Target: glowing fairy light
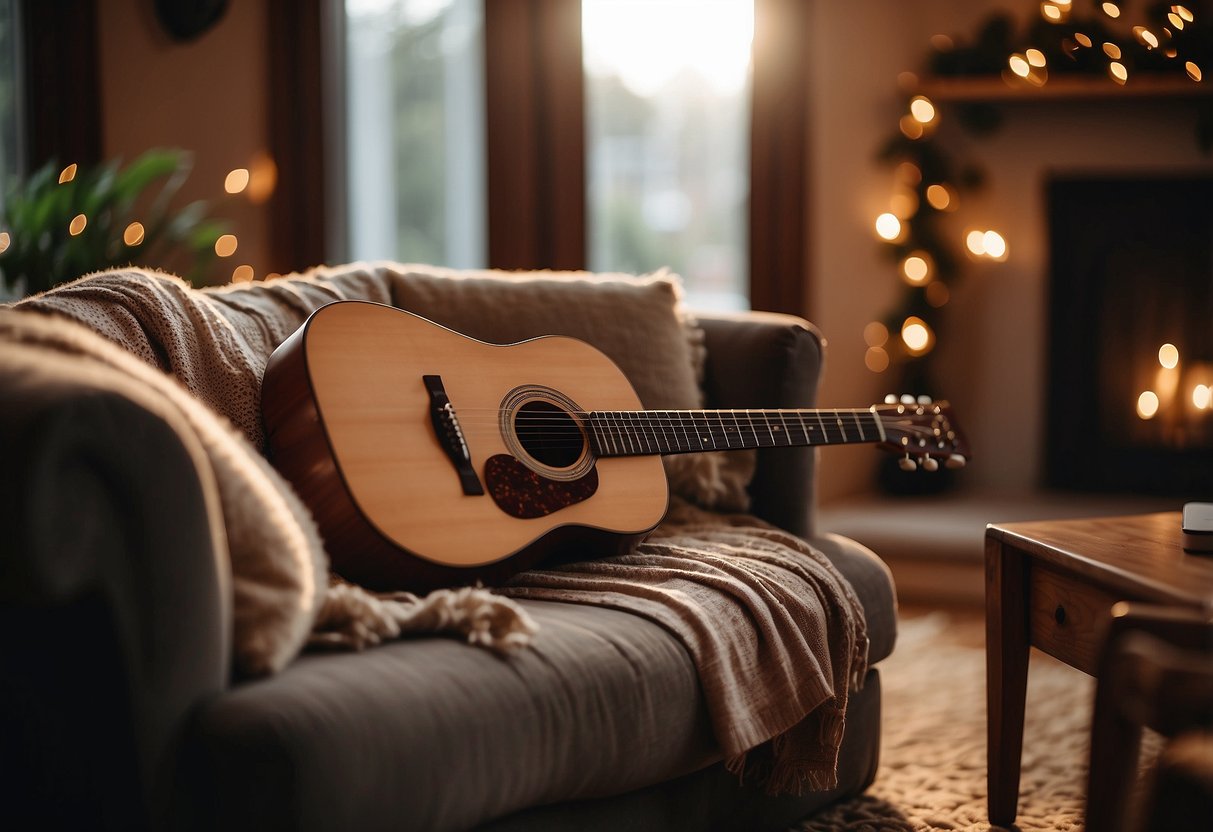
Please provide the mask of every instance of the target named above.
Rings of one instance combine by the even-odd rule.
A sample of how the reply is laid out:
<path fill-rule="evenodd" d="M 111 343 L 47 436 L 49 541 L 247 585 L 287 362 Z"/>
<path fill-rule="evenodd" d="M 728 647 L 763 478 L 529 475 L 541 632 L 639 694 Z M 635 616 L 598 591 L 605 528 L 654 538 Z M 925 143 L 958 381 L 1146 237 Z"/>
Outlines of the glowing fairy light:
<path fill-rule="evenodd" d="M 1102 47 L 1103 51 L 1108 58 L 1115 60 L 1119 60 L 1122 56 L 1122 52 L 1119 46 L 1112 42 L 1105 42 Z"/>
<path fill-rule="evenodd" d="M 894 241 L 900 236 L 902 228 L 900 220 L 894 214 L 885 212 L 878 216 L 875 222 L 875 228 L 877 233 L 883 240 L 890 241 Z"/>
<path fill-rule="evenodd" d="M 1135 38 L 1144 46 L 1148 49 L 1153 49 L 1159 47 L 1159 42 L 1157 36 L 1143 26 L 1133 26 L 1132 32 Z"/>
<path fill-rule="evenodd" d="M 890 200 L 890 204 L 891 212 L 901 220 L 906 220 L 914 216 L 917 212 L 919 205 L 919 200 L 917 196 L 914 192 L 902 192 L 893 195 Z"/>
<path fill-rule="evenodd" d="M 1042 68 L 1046 66 L 1046 59 L 1044 54 L 1039 49 L 1031 48 L 1026 51 L 1024 56 L 1031 67 Z"/>
<path fill-rule="evenodd" d="M 233 271 L 232 276 L 232 282 L 238 283 L 249 282 L 253 280 L 254 276 L 254 271 L 251 265 L 244 264 L 236 267 Z"/>
<path fill-rule="evenodd" d="M 77 172 L 77 163 L 72 163 L 65 167 L 61 172 L 58 179 L 58 184 L 64 184 L 73 180 Z"/>
<path fill-rule="evenodd" d="M 924 251 L 916 251 L 903 260 L 901 266 L 902 274 L 911 285 L 921 285 L 927 282 L 930 276 L 930 255 Z"/>
<path fill-rule="evenodd" d="M 1198 409 L 1209 409 L 1213 403 L 1213 389 L 1204 384 L 1198 384 L 1194 386 L 1192 393 L 1192 403 Z"/>
<path fill-rule="evenodd" d="M 126 245 L 132 247 L 140 245 L 145 240 L 145 227 L 139 222 L 135 221 L 130 223 L 123 232 L 123 240 Z"/>
<path fill-rule="evenodd" d="M 1031 73 L 1031 67 L 1026 58 L 1022 55 L 1017 53 L 1011 55 L 1008 61 L 1009 67 L 1014 74 L 1021 78 L 1025 78 Z"/>
<path fill-rule="evenodd" d="M 1002 260 L 1006 258 L 1007 252 L 1007 245 L 1005 240 L 998 232 L 991 230 L 986 230 L 983 235 L 983 244 L 986 256 L 996 260 Z"/>
<path fill-rule="evenodd" d="M 931 349 L 933 338 L 933 334 L 929 326 L 922 319 L 915 316 L 909 316 L 903 323 L 901 331 L 901 338 L 906 348 L 914 355 L 922 355 Z"/>
<path fill-rule="evenodd" d="M 1117 61 L 1112 61 L 1109 65 L 1109 76 L 1118 84 L 1123 85 L 1127 82 L 1128 72 L 1124 65 Z"/>
<path fill-rule="evenodd" d="M 984 232 L 977 230 L 971 230 L 966 236 L 966 246 L 970 253 L 976 256 L 984 256 L 986 252 L 985 249 Z"/>
<path fill-rule="evenodd" d="M 1168 21 L 1178 30 L 1183 30 L 1185 23 L 1181 17 L 1174 12 L 1170 12 L 1167 16 Z"/>
<path fill-rule="evenodd" d="M 224 234 L 217 239 L 214 248 L 216 254 L 220 257 L 229 257 L 237 250 L 238 244 L 237 236 L 230 234 Z"/>
<path fill-rule="evenodd" d="M 1180 5 L 1173 5 L 1171 8 L 1172 12 L 1176 14 L 1184 21 L 1188 23 L 1194 22 L 1194 18 L 1193 13 L 1184 6 Z"/>
<path fill-rule="evenodd" d="M 1161 366 L 1168 369 L 1173 369 L 1179 364 L 1179 352 L 1177 347 L 1170 343 L 1165 343 L 1160 348 L 1158 352 L 1158 359 Z"/>
<path fill-rule="evenodd" d="M 880 373 L 886 370 L 890 363 L 890 358 L 886 350 L 882 347 L 870 347 L 866 350 L 864 358 L 865 365 L 872 373 Z"/>
<path fill-rule="evenodd" d="M 69 233 L 73 236 L 77 236 L 83 232 L 87 225 L 87 217 L 82 212 L 73 218 L 69 225 Z"/>
<path fill-rule="evenodd" d="M 900 119 L 899 126 L 903 134 L 908 138 L 915 140 L 921 138 L 924 134 L 923 124 L 911 115 L 905 115 Z"/>
<path fill-rule="evenodd" d="M 864 327 L 863 335 L 865 343 L 870 347 L 881 347 L 888 342 L 889 334 L 887 326 L 881 322 L 877 321 L 872 321 Z"/>
<path fill-rule="evenodd" d="M 224 187 L 225 191 L 229 194 L 238 194 L 245 190 L 249 183 L 250 179 L 250 174 L 248 170 L 244 168 L 237 168 L 230 171 L 225 178 Z"/>
<path fill-rule="evenodd" d="M 1202 71 L 1198 65 L 1191 61 L 1187 61 L 1185 64 L 1185 69 L 1188 75 L 1193 81 L 1200 82 L 1202 79 Z"/>
<path fill-rule="evenodd" d="M 917 96 L 910 101 L 910 112 L 913 118 L 920 123 L 925 125 L 930 123 L 936 118 L 936 111 L 934 106 L 930 100 L 924 96 Z"/>
<path fill-rule="evenodd" d="M 1147 390 L 1142 392 L 1138 397 L 1136 409 L 1138 417 L 1145 421 L 1153 418 L 1157 414 L 1160 402 L 1157 394 L 1152 391 Z"/>
<path fill-rule="evenodd" d="M 1093 46 L 1093 42 L 1089 36 L 1081 32 L 1074 32 L 1074 40 L 1080 45 L 1087 48 L 1091 48 Z"/>
<path fill-rule="evenodd" d="M 931 184 L 926 190 L 926 195 L 928 203 L 937 210 L 943 211 L 955 208 L 954 197 L 951 191 L 946 185 L 940 184 Z"/>
<path fill-rule="evenodd" d="M 897 174 L 903 181 L 914 187 L 922 181 L 922 174 L 920 168 L 912 162 L 906 161 L 899 164 L 897 170 Z"/>
<path fill-rule="evenodd" d="M 1114 19 L 1119 18 L 1121 11 L 1117 4 L 1110 2 L 1104 2 L 1101 6 L 1102 11 L 1109 17 Z"/>
<path fill-rule="evenodd" d="M 1041 11 L 1043 17 L 1051 22 L 1058 22 L 1062 20 L 1063 14 L 1062 9 L 1054 3 L 1049 2 L 1041 3 Z"/>
<path fill-rule="evenodd" d="M 7 231 L 3 232 L 0 232 L 0 254 L 1 254 L 8 249 L 11 243 L 11 238 L 9 233 Z"/>

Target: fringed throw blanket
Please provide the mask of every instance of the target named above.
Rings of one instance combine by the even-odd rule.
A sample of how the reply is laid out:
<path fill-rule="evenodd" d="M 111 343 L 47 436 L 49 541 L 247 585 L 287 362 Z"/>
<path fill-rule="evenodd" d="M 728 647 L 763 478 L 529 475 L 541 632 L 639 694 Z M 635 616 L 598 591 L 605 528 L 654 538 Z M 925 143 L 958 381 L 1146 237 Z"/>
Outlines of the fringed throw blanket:
<path fill-rule="evenodd" d="M 511 597 L 593 604 L 634 612 L 662 624 L 682 641 L 694 659 L 717 739 L 731 769 L 779 794 L 834 788 L 849 689 L 865 675 L 868 643 L 863 612 L 850 586 L 824 556 L 796 537 L 746 515 L 720 516 L 676 500 L 664 524 L 631 554 L 520 574 L 499 591 Z"/>
<path fill-rule="evenodd" d="M 503 653 L 529 643 L 536 627 L 514 599 L 541 599 L 609 606 L 651 618 L 683 641 L 696 666 L 718 740 L 731 768 L 776 793 L 833 787 L 850 683 L 865 673 L 867 642 L 863 613 L 849 585 L 825 558 L 802 541 L 746 515 L 720 516 L 677 501 L 665 524 L 629 555 L 526 572 L 496 592 L 475 588 L 437 591 L 422 599 L 407 593 L 375 594 L 327 575 L 327 559 L 310 515 L 282 478 L 261 458 L 260 381 L 268 354 L 317 307 L 340 298 L 391 302 L 391 283 L 403 274 L 379 265 L 262 284 L 242 290 L 195 291 L 171 276 L 135 270 L 94 275 L 19 304 L 17 309 L 54 314 L 37 316 L 0 309 L 0 339 L 64 351 L 123 370 L 158 391 L 185 415 L 207 452 L 216 475 L 232 564 L 237 667 L 246 676 L 278 671 L 306 644 L 354 649 L 407 633 L 452 632 Z"/>

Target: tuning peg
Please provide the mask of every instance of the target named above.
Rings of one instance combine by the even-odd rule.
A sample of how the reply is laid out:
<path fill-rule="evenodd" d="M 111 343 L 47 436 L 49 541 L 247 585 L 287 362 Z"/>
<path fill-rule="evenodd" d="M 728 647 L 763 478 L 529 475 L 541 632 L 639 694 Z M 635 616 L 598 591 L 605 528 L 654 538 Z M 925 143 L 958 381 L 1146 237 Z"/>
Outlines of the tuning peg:
<path fill-rule="evenodd" d="M 903 394 L 900 398 L 900 403 L 909 405 L 910 404 L 915 404 L 916 400 L 914 396 L 909 394 Z"/>
<path fill-rule="evenodd" d="M 967 460 L 966 457 L 960 454 L 953 454 L 948 457 L 945 464 L 948 469 L 956 469 L 963 468 L 966 464 Z"/>
<path fill-rule="evenodd" d="M 924 470 L 930 472 L 938 471 L 939 463 L 935 458 L 928 456 L 922 460 L 921 465 Z"/>
<path fill-rule="evenodd" d="M 932 403 L 932 397 L 925 395 L 921 395 L 917 397 L 917 404 L 928 404 Z"/>
<path fill-rule="evenodd" d="M 910 472 L 915 471 L 918 467 L 917 462 L 907 454 L 898 461 L 899 466 L 902 471 Z"/>
<path fill-rule="evenodd" d="M 898 397 L 892 393 L 888 393 L 884 399 L 884 403 L 889 404 L 896 404 L 898 401 Z"/>

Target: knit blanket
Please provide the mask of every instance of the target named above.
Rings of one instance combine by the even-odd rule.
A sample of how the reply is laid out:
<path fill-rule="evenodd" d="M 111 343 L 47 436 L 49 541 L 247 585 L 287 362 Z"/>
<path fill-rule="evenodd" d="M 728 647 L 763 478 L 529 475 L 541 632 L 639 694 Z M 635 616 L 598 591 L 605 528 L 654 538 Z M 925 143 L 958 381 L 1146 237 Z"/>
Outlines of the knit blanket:
<path fill-rule="evenodd" d="M 629 611 L 658 622 L 683 641 L 695 664 L 715 734 L 731 770 L 777 794 L 829 789 L 837 786 L 837 755 L 843 734 L 849 689 L 858 686 L 867 670 L 868 641 L 863 611 L 849 584 L 824 555 L 802 540 L 749 515 L 718 515 L 675 498 L 665 522 L 630 554 L 521 573 L 499 591 L 509 597 L 599 605 Z"/>
<path fill-rule="evenodd" d="M 867 640 L 863 612 L 852 590 L 828 559 L 797 538 L 747 515 L 720 516 L 677 500 L 666 523 L 628 555 L 525 572 L 495 592 L 479 588 L 436 591 L 423 599 L 407 593 L 373 593 L 328 575 L 328 561 L 311 516 L 287 484 L 261 456 L 260 381 L 269 353 L 319 306 L 341 298 L 391 302 L 390 276 L 371 268 L 273 281 L 250 288 L 197 291 L 171 276 L 137 270 L 97 274 L 27 300 L 0 316 L 0 338 L 40 344 L 122 369 L 156 389 L 181 410 L 198 435 L 216 473 L 233 574 L 234 648 L 238 669 L 247 676 L 278 671 L 306 644 L 355 649 L 410 633 L 448 632 L 504 653 L 527 645 L 536 627 L 515 599 L 541 599 L 615 607 L 655 620 L 682 641 L 695 664 L 718 742 L 731 768 L 776 793 L 833 787 L 849 687 L 866 673 Z"/>

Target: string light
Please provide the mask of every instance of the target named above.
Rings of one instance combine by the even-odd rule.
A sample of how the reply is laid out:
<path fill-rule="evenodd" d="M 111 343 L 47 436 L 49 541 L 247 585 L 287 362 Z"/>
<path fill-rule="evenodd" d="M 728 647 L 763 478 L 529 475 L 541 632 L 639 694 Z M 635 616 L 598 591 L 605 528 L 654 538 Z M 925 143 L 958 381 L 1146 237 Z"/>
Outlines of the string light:
<path fill-rule="evenodd" d="M 73 236 L 77 236 L 83 232 L 87 225 L 87 217 L 82 213 L 75 216 L 71 221 L 69 225 L 69 234 Z"/>
<path fill-rule="evenodd" d="M 0 253 L 2 253 L 8 249 L 11 243 L 11 238 L 9 232 L 5 231 L 0 233 Z"/>
<path fill-rule="evenodd" d="M 77 172 L 78 167 L 76 163 L 72 163 L 65 167 L 61 172 L 58 179 L 59 184 L 64 184 L 73 180 Z"/>
<path fill-rule="evenodd" d="M 227 257 L 233 255 L 238 246 L 238 241 L 235 235 L 229 234 L 224 234 L 217 239 L 214 248 L 216 255 L 220 257 Z"/>
<path fill-rule="evenodd" d="M 1198 384 L 1194 386 L 1192 393 L 1192 403 L 1198 409 L 1209 409 L 1213 404 L 1213 390 L 1208 386 L 1204 384 Z"/>
<path fill-rule="evenodd" d="M 1177 347 L 1170 343 L 1165 343 L 1160 348 L 1158 352 L 1158 360 L 1161 366 L 1168 369 L 1173 369 L 1178 365 L 1179 359 L 1179 352 Z"/>
<path fill-rule="evenodd" d="M 878 235 L 884 240 L 891 242 L 895 240 L 901 235 L 902 227 L 900 220 L 894 214 L 885 212 L 878 216 L 875 222 L 875 228 Z"/>
<path fill-rule="evenodd" d="M 248 282 L 252 281 L 254 277 L 254 271 L 251 265 L 246 264 L 238 266 L 233 270 L 232 277 L 232 281 L 237 283 Z"/>
<path fill-rule="evenodd" d="M 224 187 L 225 191 L 229 194 L 238 194 L 245 190 L 249 183 L 250 179 L 250 174 L 248 170 L 244 168 L 237 168 L 230 171 L 225 178 Z"/>
<path fill-rule="evenodd" d="M 1137 402 L 1137 415 L 1143 420 L 1150 420 L 1157 414 L 1160 402 L 1157 394 L 1152 391 L 1147 390 L 1142 392 L 1139 396 Z"/>
<path fill-rule="evenodd" d="M 887 343 L 889 335 L 888 328 L 882 323 L 878 321 L 873 321 L 866 325 L 864 329 L 864 339 L 866 344 L 870 347 L 881 347 Z"/>
<path fill-rule="evenodd" d="M 875 220 L 877 237 L 895 248 L 898 277 L 911 287 L 895 320 L 902 320 L 899 349 L 887 347 L 888 330 L 878 339 L 865 327 L 865 364 L 875 372 L 883 372 L 888 362 L 921 357 L 934 346 L 930 309 L 942 307 L 950 301 L 950 284 L 957 270 L 957 260 L 948 249 L 957 241 L 974 260 L 1002 262 L 1009 258 L 1009 242 L 996 230 L 973 227 L 958 241 L 932 226 L 941 212 L 958 210 L 958 190 L 945 177 L 962 187 L 978 182 L 966 165 L 959 168 L 962 176 L 956 180 L 946 150 L 930 146 L 942 112 L 922 91 L 916 72 L 901 72 L 897 81 L 907 100 L 887 151 L 898 168 L 888 211 Z M 1052 72 L 1097 76 L 1105 72 L 1112 83 L 1126 86 L 1131 70 L 1178 77 L 1181 68 L 1193 82 L 1203 82 L 1200 53 L 1183 54 L 1188 44 L 1207 43 L 1206 30 L 1196 33 L 1192 11 L 1183 5 L 1152 6 L 1141 21 L 1125 20 L 1116 35 L 1106 19 L 1120 20 L 1128 7 L 1119 0 L 1093 3 L 1096 14 L 1080 18 L 1071 0 L 1039 0 L 1040 13 L 1046 23 L 1070 25 L 1057 30 L 1027 21 L 1024 34 L 1008 33 L 1001 43 L 1023 43 L 1020 52 L 1007 49 L 1002 79 L 1015 88 L 1022 83 L 1043 88 Z M 980 39 L 971 47 L 942 34 L 931 37 L 930 45 L 937 53 L 933 68 L 941 77 L 974 73 L 968 66 L 990 65 L 992 43 Z M 1213 381 L 1200 376 L 1184 378 L 1185 390 L 1197 381 L 1203 381 L 1213 399 Z M 1025 37 L 1041 37 L 1047 42 L 1034 47 Z M 1167 390 L 1154 384 L 1153 396 L 1165 395 Z M 1176 60 L 1163 66 L 1164 57 Z"/>
<path fill-rule="evenodd" d="M 139 222 L 135 221 L 130 223 L 123 232 L 123 240 L 126 245 L 130 247 L 138 246 L 144 241 L 145 235 L 145 227 Z"/>

